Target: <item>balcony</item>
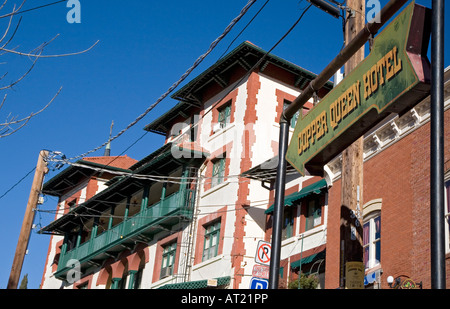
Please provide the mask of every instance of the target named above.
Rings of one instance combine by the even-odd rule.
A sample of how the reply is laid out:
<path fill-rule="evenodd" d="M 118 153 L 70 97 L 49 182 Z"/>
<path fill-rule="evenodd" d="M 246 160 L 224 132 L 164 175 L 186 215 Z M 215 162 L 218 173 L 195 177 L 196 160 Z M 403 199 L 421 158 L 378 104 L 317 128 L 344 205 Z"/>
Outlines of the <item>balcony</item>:
<path fill-rule="evenodd" d="M 80 263 L 80 271 L 83 272 L 92 266 L 100 266 L 101 262 L 111 257 L 115 257 L 122 251 L 127 248 L 131 248 L 135 244 L 136 240 L 145 241 L 151 240 L 154 234 L 169 228 L 182 220 L 191 219 L 194 202 L 194 191 L 185 189 L 174 193 L 166 197 L 157 203 L 145 208 L 131 217 L 125 218 L 122 222 L 85 242 L 69 251 L 65 252 L 65 246 L 62 248 L 59 260 L 58 267 L 55 277 L 60 279 L 64 279 L 68 271 L 72 269 L 75 261 Z"/>

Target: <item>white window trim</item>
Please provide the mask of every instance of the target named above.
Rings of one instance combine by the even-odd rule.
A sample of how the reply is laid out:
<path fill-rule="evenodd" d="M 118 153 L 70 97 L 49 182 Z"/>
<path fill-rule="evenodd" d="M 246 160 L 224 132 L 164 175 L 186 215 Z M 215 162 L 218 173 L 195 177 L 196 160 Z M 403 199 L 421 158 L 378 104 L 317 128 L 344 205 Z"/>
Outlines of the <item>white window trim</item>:
<path fill-rule="evenodd" d="M 370 232 L 369 239 L 369 247 L 375 247 L 373 240 L 374 238 L 375 230 L 373 226 L 374 222 L 373 219 L 377 217 L 381 217 L 382 199 L 375 199 L 370 201 L 363 205 L 363 225 L 370 221 L 370 225 L 369 232 Z M 365 270 L 369 270 L 377 267 L 381 265 L 381 261 L 375 260 L 375 251 L 368 249 L 371 254 L 368 259 L 369 265 Z M 382 240 L 382 236 L 380 236 L 380 243 Z"/>
<path fill-rule="evenodd" d="M 450 226 L 450 215 L 449 208 L 447 204 L 448 203 L 447 192 L 445 184 L 444 185 L 444 200 L 445 208 L 444 206 L 445 216 L 444 224 L 445 226 L 445 250 L 446 254 L 450 254 L 450 230 L 449 232 Z M 444 182 L 450 181 L 450 172 L 447 172 L 445 176 L 444 177 Z"/>

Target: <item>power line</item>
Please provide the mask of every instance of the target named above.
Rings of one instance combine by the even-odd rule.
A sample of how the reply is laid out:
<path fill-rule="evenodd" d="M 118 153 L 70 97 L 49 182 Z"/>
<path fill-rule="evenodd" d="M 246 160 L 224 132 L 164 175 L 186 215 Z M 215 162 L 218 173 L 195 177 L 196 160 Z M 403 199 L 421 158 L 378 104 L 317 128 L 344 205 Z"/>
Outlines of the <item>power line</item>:
<path fill-rule="evenodd" d="M 298 24 L 306 13 L 310 8 L 313 5 L 311 4 L 305 8 L 300 16 L 282 37 L 268 50 L 248 72 L 241 78 L 239 82 L 235 83 L 235 86 L 228 90 L 224 96 L 201 116 L 202 119 L 218 104 L 231 92 L 247 77 L 248 77 L 251 72 L 260 65 L 269 54 L 287 37 Z M 65 163 L 77 166 L 85 166 L 77 163 L 71 163 L 68 161 L 81 157 L 83 157 L 91 152 L 95 151 L 99 149 L 104 146 L 107 142 L 98 148 L 82 155 L 68 159 L 64 160 Z M 132 177 L 148 177 L 148 175 L 137 176 L 136 174 L 132 173 L 122 173 L 122 175 L 126 175 Z M 199 125 L 201 118 L 194 124 L 193 124 L 191 129 Z M 115 137 L 110 140 L 112 140 L 120 135 L 120 133 Z M 261 172 L 263 176 L 266 172 Z M 88 167 L 94 169 L 96 168 L 90 167 Z M 133 145 L 138 142 L 136 141 Z"/>
<path fill-rule="evenodd" d="M 241 81 L 245 79 L 255 68 L 259 66 L 266 57 L 287 37 L 298 24 L 306 13 L 312 5 L 311 3 L 307 8 L 305 8 L 300 16 L 288 30 L 259 60 L 241 79 Z M 111 171 L 107 172 L 117 173 L 130 178 L 136 178 L 141 179 L 152 180 L 160 182 L 168 182 L 170 177 L 171 180 L 174 177 L 161 176 L 143 175 L 139 175 L 132 173 L 126 173 Z M 220 100 L 207 111 L 205 113 L 202 117 L 204 117 L 214 106 L 218 104 L 232 91 L 241 83 L 237 82 L 234 87 L 225 94 L 221 100 Z M 80 166 L 98 170 L 99 172 L 104 170 L 100 168 L 96 168 L 77 163 L 71 163 L 65 160 L 65 164 L 66 163 L 76 166 Z M 264 171 L 262 171 L 254 174 L 256 175 L 264 177 L 266 180 L 273 179 L 273 177 L 267 177 L 271 175 Z M 200 119 L 197 123 L 193 124 L 192 127 L 199 125 Z M 227 175 L 229 176 L 224 176 L 224 178 L 229 178 L 233 175 Z M 233 177 L 243 177 L 240 175 L 236 175 Z M 197 177 L 192 177 L 193 181 L 197 179 Z"/>
<path fill-rule="evenodd" d="M 260 9 L 246 25 L 232 41 L 228 46 L 226 49 L 219 58 L 219 60 L 226 54 L 232 45 L 249 26 L 255 19 L 260 13 L 268 3 L 271 0 L 267 0 L 264 4 Z"/>
<path fill-rule="evenodd" d="M 220 99 L 207 110 L 205 112 L 203 115 L 199 115 L 198 121 L 191 126 L 191 130 L 200 124 L 200 121 L 205 118 L 206 115 L 213 110 L 215 106 L 219 105 L 231 92 L 235 90 L 237 86 L 241 84 L 250 74 L 253 70 L 260 66 L 263 61 L 292 31 L 298 24 L 309 9 L 311 8 L 312 4 L 311 4 L 305 8 L 300 16 L 282 37 L 263 55 L 251 69 L 247 71 L 247 73 L 226 92 Z M 177 138 L 181 138 L 181 135 Z M 175 142 L 176 140 L 172 141 Z"/>
<path fill-rule="evenodd" d="M 69 0 L 62 0 L 58 1 L 39 6 L 24 10 L 20 11 L 14 11 L 8 14 L 1 16 L 0 15 L 0 19 L 3 18 L 11 16 L 13 16 L 21 14 L 32 11 L 46 7 L 61 3 L 62 2 L 66 2 Z"/>
<path fill-rule="evenodd" d="M 109 139 L 101 145 L 91 150 L 77 156 L 73 157 L 67 160 L 73 160 L 84 157 L 102 148 L 106 145 L 119 137 L 128 130 L 139 122 L 143 118 L 155 107 L 171 93 L 179 86 L 202 61 L 207 57 L 218 44 L 232 29 L 237 23 L 247 12 L 250 8 L 257 0 L 249 0 L 245 7 L 241 11 L 239 15 L 231 21 L 231 22 L 217 39 L 211 43 L 209 49 L 195 61 L 193 65 L 183 74 L 177 82 L 176 82 L 163 94 L 151 105 L 140 115 L 134 120 L 125 128 L 118 133 L 113 137 Z"/>
<path fill-rule="evenodd" d="M 35 167 L 31 170 L 17 182 L 1 196 L 0 195 L 0 199 L 1 199 L 5 196 L 11 191 L 18 185 L 33 172 L 35 171 L 36 167 Z"/>

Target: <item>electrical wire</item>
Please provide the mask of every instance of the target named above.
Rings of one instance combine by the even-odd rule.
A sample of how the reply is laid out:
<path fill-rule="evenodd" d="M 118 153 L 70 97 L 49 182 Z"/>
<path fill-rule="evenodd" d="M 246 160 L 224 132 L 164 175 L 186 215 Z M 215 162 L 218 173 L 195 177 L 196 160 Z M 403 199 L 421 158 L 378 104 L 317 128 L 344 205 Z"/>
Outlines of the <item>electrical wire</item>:
<path fill-rule="evenodd" d="M 264 55 L 259 60 L 247 73 L 241 80 L 242 80 L 248 76 L 255 68 L 259 66 L 266 57 L 283 41 L 298 24 L 306 13 L 310 8 L 312 5 L 311 3 L 307 8 L 303 10 L 302 14 L 300 16 L 284 35 L 278 40 L 268 52 Z M 132 178 L 142 177 L 148 179 L 149 179 L 149 175 L 146 175 L 138 176 L 135 174 L 129 173 L 125 175 L 127 176 L 125 177 L 134 177 Z M 261 172 L 261 175 L 265 176 L 268 172 Z M 224 97 L 225 98 L 228 94 L 228 93 L 234 90 L 235 89 L 231 89 Z M 203 116 L 207 113 L 213 109 L 211 107 Z M 164 176 L 165 180 L 163 181 L 167 181 L 168 176 Z M 78 165 L 78 163 L 69 163 L 73 165 Z M 241 83 L 236 83 L 234 87 L 233 88 L 240 84 Z M 236 177 L 243 177 L 240 175 L 236 175 Z M 217 104 L 224 99 L 220 100 L 215 104 Z M 195 125 L 199 125 L 199 121 L 195 124 Z M 231 177 L 229 176 L 223 176 L 226 177 Z M 66 163 L 70 161 L 65 161 Z M 161 181 L 161 177 L 159 180 Z M 93 167 L 88 167 L 91 168 Z"/>
<path fill-rule="evenodd" d="M 192 125 L 191 130 L 200 124 L 201 119 L 202 119 L 216 106 L 222 102 L 224 98 L 226 98 L 244 79 L 248 77 L 253 70 L 258 67 L 271 52 L 287 37 L 298 24 L 309 9 L 311 8 L 312 4 L 309 4 L 303 11 L 301 15 L 281 38 L 267 51 L 247 73 L 241 78 L 239 82 L 235 83 L 235 86 L 228 90 L 222 97 L 222 99 L 218 100 L 211 108 L 206 111 L 196 123 Z M 154 180 L 156 177 L 145 175 L 138 175 L 131 173 L 122 173 L 122 175 L 126 175 L 128 177 L 137 178 L 141 179 Z M 68 159 L 63 160 L 62 162 L 76 166 L 83 166 L 78 163 L 70 163 L 70 159 L 71 160 L 87 155 L 89 153 L 86 153 L 79 156 Z M 94 151 L 98 150 L 106 144 L 103 145 Z M 112 173 L 120 174 L 120 172 L 114 172 Z M 163 176 L 159 176 L 162 178 L 168 178 Z M 264 175 L 263 171 L 260 175 Z M 241 175 L 236 175 L 237 178 Z M 96 169 L 92 167 L 88 168 Z M 102 171 L 99 168 L 98 171 Z M 113 137 L 110 141 L 114 139 Z M 87 167 L 86 165 L 82 167 Z M 118 137 L 119 133 L 116 137 Z"/>
<path fill-rule="evenodd" d="M 214 104 L 207 110 L 205 112 L 203 115 L 199 115 L 199 119 L 196 123 L 192 124 L 190 130 L 192 130 L 196 127 L 200 125 L 201 120 L 205 118 L 205 116 L 211 112 L 217 105 L 221 104 L 226 97 L 233 91 L 235 90 L 237 86 L 241 84 L 246 78 L 248 78 L 252 71 L 261 65 L 261 64 L 270 53 L 287 37 L 298 24 L 309 9 L 311 8 L 312 4 L 309 4 L 303 11 L 301 15 L 281 38 L 264 54 L 250 70 L 248 70 L 246 74 L 237 82 Z M 181 140 L 182 135 L 176 138 Z M 172 141 L 176 143 L 176 140 Z"/>
<path fill-rule="evenodd" d="M 13 16 L 21 14 L 32 11 L 50 6 L 61 3 L 62 2 L 66 2 L 69 0 L 61 0 L 54 2 L 39 6 L 24 10 L 20 11 L 15 11 L 5 15 L 1 16 L 0 15 L 0 19 L 3 18 L 11 16 Z"/>
<path fill-rule="evenodd" d="M 35 167 L 26 174 L 9 189 L 3 194 L 0 197 L 1 200 L 4 197 L 18 185 L 25 179 L 33 172 L 35 171 L 36 167 Z"/>
<path fill-rule="evenodd" d="M 267 0 L 264 4 L 259 10 L 253 17 L 239 33 L 232 41 L 225 50 L 219 58 L 219 60 L 223 58 L 223 57 L 228 51 L 232 45 L 241 35 L 250 25 L 256 18 L 268 3 L 271 0 Z"/>
<path fill-rule="evenodd" d="M 248 2 L 237 17 L 233 19 L 220 36 L 214 41 L 210 45 L 209 49 L 195 61 L 193 65 L 182 75 L 178 81 L 177 81 L 163 94 L 140 115 L 131 122 L 128 126 L 123 129 L 113 137 L 109 139 L 101 145 L 82 154 L 70 158 L 69 161 L 77 159 L 84 157 L 102 148 L 111 142 L 119 137 L 135 125 L 141 120 L 162 101 L 180 85 L 191 73 L 195 69 L 215 48 L 218 44 L 232 29 L 247 12 L 250 8 L 257 0 L 249 0 Z"/>

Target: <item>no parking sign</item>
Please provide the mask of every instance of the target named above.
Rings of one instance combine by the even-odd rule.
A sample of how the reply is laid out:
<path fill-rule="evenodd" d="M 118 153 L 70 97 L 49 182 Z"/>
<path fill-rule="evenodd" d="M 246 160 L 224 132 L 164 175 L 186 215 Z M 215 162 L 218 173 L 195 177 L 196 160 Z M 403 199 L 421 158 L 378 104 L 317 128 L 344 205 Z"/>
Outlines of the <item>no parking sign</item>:
<path fill-rule="evenodd" d="M 271 243 L 263 241 L 259 241 L 256 253 L 255 260 L 256 263 L 264 265 L 269 265 L 270 263 L 271 249 Z"/>

